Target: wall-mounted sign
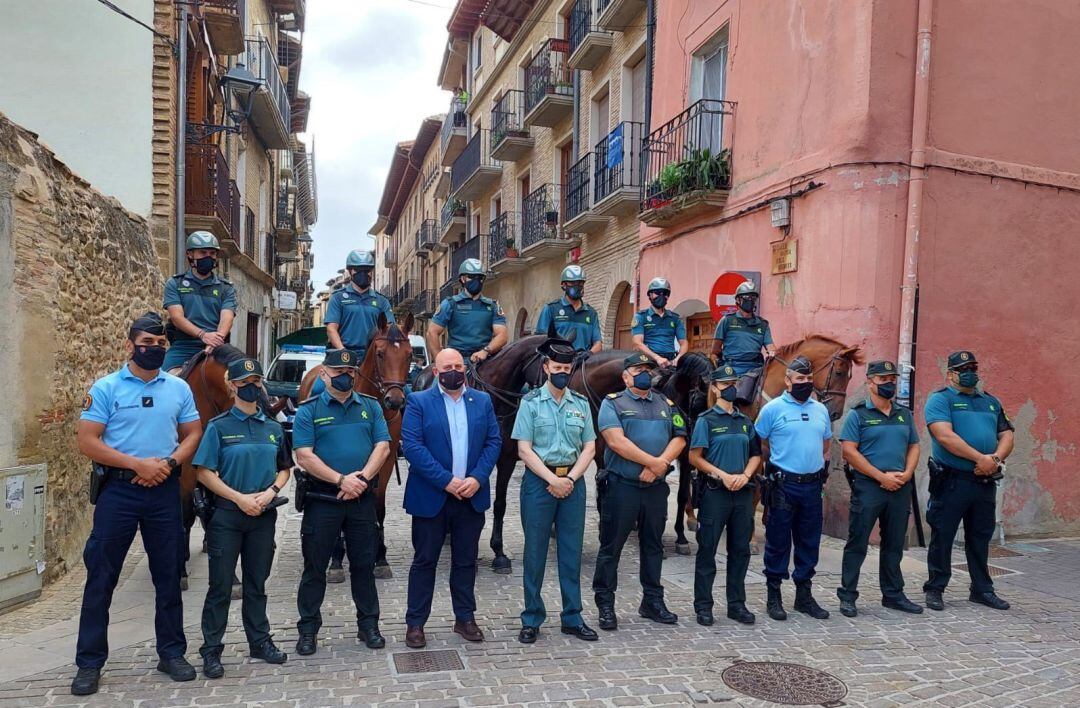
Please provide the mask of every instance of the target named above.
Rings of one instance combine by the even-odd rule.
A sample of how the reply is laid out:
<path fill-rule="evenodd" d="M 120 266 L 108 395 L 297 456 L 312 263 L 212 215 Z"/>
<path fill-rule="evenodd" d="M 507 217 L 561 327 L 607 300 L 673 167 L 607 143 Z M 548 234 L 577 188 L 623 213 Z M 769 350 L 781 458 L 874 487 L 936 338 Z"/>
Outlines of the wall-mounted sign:
<path fill-rule="evenodd" d="M 744 282 L 751 281 L 760 289 L 760 273 L 755 271 L 727 271 L 719 276 L 712 286 L 708 302 L 713 319 L 718 322 L 723 316 L 735 311 L 734 293 L 737 287 Z"/>
<path fill-rule="evenodd" d="M 293 310 L 297 309 L 297 293 L 293 291 L 277 291 L 278 300 L 277 305 L 279 310 Z"/>
<path fill-rule="evenodd" d="M 793 272 L 797 270 L 798 259 L 797 240 L 793 239 L 786 239 L 784 240 L 771 243 L 771 273 L 775 275 Z"/>

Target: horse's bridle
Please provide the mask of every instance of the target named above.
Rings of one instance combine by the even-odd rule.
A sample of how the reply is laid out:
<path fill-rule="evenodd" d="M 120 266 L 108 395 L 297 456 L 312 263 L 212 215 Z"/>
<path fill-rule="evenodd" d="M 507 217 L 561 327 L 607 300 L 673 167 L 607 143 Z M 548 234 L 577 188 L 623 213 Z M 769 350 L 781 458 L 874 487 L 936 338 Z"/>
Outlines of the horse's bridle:
<path fill-rule="evenodd" d="M 399 390 L 404 398 L 406 394 L 405 388 L 408 382 L 404 381 L 398 381 L 385 379 L 382 374 L 376 356 L 376 360 L 374 368 L 375 376 L 373 377 L 367 375 L 357 368 L 357 376 L 363 379 L 372 385 L 378 393 L 380 398 L 380 404 L 384 401 L 388 393 L 394 390 Z M 370 340 L 369 344 L 380 340 L 389 342 L 389 337 L 383 335 L 374 337 Z M 394 413 L 401 414 L 401 409 L 397 409 Z"/>
<path fill-rule="evenodd" d="M 828 374 L 823 388 L 818 388 L 815 384 L 813 390 L 821 403 L 827 406 L 829 401 L 835 397 L 846 398 L 846 389 L 836 389 L 832 388 L 837 362 L 844 360 L 839 354 L 847 347 L 841 346 L 833 353 L 828 362 L 812 370 L 811 374 L 813 382 L 818 373 L 828 368 Z M 785 369 L 789 368 L 791 363 L 776 355 L 771 358 L 784 365 Z M 762 387 L 762 395 L 764 398 L 764 391 Z"/>

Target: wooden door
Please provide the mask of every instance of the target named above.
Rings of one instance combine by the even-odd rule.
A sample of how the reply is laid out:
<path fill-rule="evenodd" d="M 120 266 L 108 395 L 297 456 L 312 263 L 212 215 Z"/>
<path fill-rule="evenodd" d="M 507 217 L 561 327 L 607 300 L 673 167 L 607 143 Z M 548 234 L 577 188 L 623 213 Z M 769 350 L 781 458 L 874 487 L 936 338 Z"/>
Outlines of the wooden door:
<path fill-rule="evenodd" d="M 258 359 L 259 357 L 259 317 L 257 314 L 247 313 L 245 348 L 248 357 Z"/>
<path fill-rule="evenodd" d="M 702 352 L 707 354 L 711 353 L 712 349 L 716 323 L 714 322 L 710 313 L 698 313 L 687 318 L 687 335 L 689 350 Z"/>
<path fill-rule="evenodd" d="M 633 346 L 631 330 L 632 321 L 634 314 L 634 307 L 630 300 L 631 287 L 627 284 L 623 284 L 623 289 L 618 300 L 615 329 L 613 340 L 613 348 L 618 349 L 631 350 Z"/>

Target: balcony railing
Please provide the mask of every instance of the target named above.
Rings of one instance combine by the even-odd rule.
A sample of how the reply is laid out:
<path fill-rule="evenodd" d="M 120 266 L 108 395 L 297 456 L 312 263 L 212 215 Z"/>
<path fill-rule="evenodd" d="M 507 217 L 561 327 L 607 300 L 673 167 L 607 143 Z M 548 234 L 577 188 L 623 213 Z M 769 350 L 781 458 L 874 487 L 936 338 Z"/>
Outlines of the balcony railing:
<path fill-rule="evenodd" d="M 610 51 L 613 44 L 613 36 L 608 32 L 599 30 L 594 24 L 594 16 L 592 10 L 593 0 L 577 0 L 569 16 L 569 30 L 568 63 L 571 69 L 593 70 Z"/>
<path fill-rule="evenodd" d="M 525 267 L 526 259 L 522 258 L 520 253 L 521 243 L 518 227 L 519 215 L 515 212 L 504 212 L 490 222 L 489 245 L 489 261 L 491 270 L 497 272 L 511 272 L 519 270 Z"/>
<path fill-rule="evenodd" d="M 441 286 L 438 293 L 438 301 L 437 305 L 442 303 L 446 299 L 454 295 L 454 289 L 457 281 L 457 277 L 455 274 Z"/>
<path fill-rule="evenodd" d="M 441 134 L 442 166 L 450 166 L 461 152 L 465 144 L 468 125 L 468 118 L 465 101 L 458 95 L 451 99 L 451 103 L 442 125 Z"/>
<path fill-rule="evenodd" d="M 229 227 L 229 235 L 233 240 L 238 242 L 240 237 L 241 223 L 241 198 L 239 190 L 235 180 L 230 180 L 228 188 L 230 208 L 228 225 Z"/>
<path fill-rule="evenodd" d="M 398 265 L 397 247 L 395 243 L 390 243 L 384 251 L 384 266 L 391 267 Z"/>
<path fill-rule="evenodd" d="M 416 249 L 418 253 L 427 253 L 438 250 L 443 250 L 439 241 L 438 222 L 434 219 L 425 219 L 421 223 L 416 232 Z"/>
<path fill-rule="evenodd" d="M 244 56 L 246 67 L 263 85 L 252 98 L 252 108 L 251 121 L 268 147 L 280 149 L 289 148 L 290 120 L 290 106 L 285 84 L 282 79 L 280 70 L 275 54 L 266 40 L 259 38 L 249 38 L 245 40 L 246 50 Z"/>
<path fill-rule="evenodd" d="M 256 261 L 257 241 L 257 235 L 255 231 L 255 212 L 249 207 L 245 207 L 245 223 L 243 239 L 243 253 L 249 257 L 252 261 Z"/>
<path fill-rule="evenodd" d="M 585 153 L 568 171 L 565 203 L 566 207 L 564 217 L 565 221 L 569 222 L 590 209 L 592 204 L 591 193 L 591 165 L 593 153 Z"/>
<path fill-rule="evenodd" d="M 469 141 L 464 150 L 453 164 L 451 178 L 451 196 L 461 201 L 470 201 L 479 197 L 501 177 L 502 163 L 491 156 L 488 130 L 478 130 Z"/>
<path fill-rule="evenodd" d="M 594 153 L 596 157 L 594 169 L 594 211 L 604 215 L 611 215 L 635 210 L 640 197 L 642 181 L 642 169 L 641 150 L 644 128 L 643 124 L 634 122 L 621 122 L 604 138 L 597 143 Z"/>
<path fill-rule="evenodd" d="M 290 193 L 288 180 L 282 179 L 279 184 L 277 204 L 275 219 L 275 226 L 278 231 L 289 232 L 294 232 L 296 229 L 295 210 L 295 196 Z"/>
<path fill-rule="evenodd" d="M 213 144 L 199 143 L 188 143 L 185 148 L 185 212 L 189 215 L 208 218 L 211 222 L 207 224 L 191 224 L 205 227 L 223 237 L 230 234 L 219 233 L 231 225 L 232 204 L 231 200 L 229 167 L 219 147 Z"/>
<path fill-rule="evenodd" d="M 440 213 L 440 241 L 445 244 L 455 242 L 458 237 L 465 235 L 467 211 L 465 203 L 450 198 L 442 207 Z"/>
<path fill-rule="evenodd" d="M 456 281 L 457 274 L 462 263 L 466 260 L 472 258 L 481 259 L 481 251 L 482 235 L 476 235 L 464 242 L 461 246 L 454 249 L 451 254 L 451 264 L 450 268 L 452 277 L 451 280 Z"/>
<path fill-rule="evenodd" d="M 567 64 L 568 44 L 567 40 L 550 38 L 540 48 L 525 69 L 525 121 L 527 125 L 553 126 L 570 114 L 573 106 L 573 95 L 572 72 Z"/>
<path fill-rule="evenodd" d="M 644 169 L 641 205 L 641 219 L 651 225 L 662 225 L 698 214 L 704 209 L 722 207 L 726 200 L 731 183 L 730 149 L 725 145 L 725 121 L 733 117 L 734 104 L 730 102 L 702 99 L 650 134 L 643 144 Z"/>
<path fill-rule="evenodd" d="M 429 288 L 421 291 L 416 300 L 416 311 L 419 316 L 424 317 L 430 316 L 435 310 L 438 305 L 435 301 L 435 291 Z"/>
<path fill-rule="evenodd" d="M 391 303 L 397 306 L 405 307 L 414 304 L 420 292 L 418 281 L 411 278 L 404 281 L 397 291 L 395 296 L 396 302 Z"/>
<path fill-rule="evenodd" d="M 541 255 L 536 251 L 547 251 L 552 247 L 556 250 L 563 250 L 572 242 L 576 244 L 576 240 L 563 233 L 561 226 L 563 209 L 561 185 L 545 184 L 532 192 L 523 200 L 521 244 L 522 253 L 529 256 Z"/>
<path fill-rule="evenodd" d="M 490 136 L 492 157 L 502 160 L 518 160 L 530 151 L 534 141 L 530 136 L 528 128 L 524 123 L 524 92 L 520 90 L 508 90 L 497 101 L 491 112 L 491 126 Z"/>

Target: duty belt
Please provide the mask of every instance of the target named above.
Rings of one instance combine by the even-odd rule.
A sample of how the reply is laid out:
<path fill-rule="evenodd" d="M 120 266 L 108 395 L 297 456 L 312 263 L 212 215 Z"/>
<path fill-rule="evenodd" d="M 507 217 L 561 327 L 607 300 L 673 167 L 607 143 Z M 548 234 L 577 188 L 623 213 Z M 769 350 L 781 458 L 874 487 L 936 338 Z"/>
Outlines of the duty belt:
<path fill-rule="evenodd" d="M 826 479 L 828 475 L 827 471 L 822 471 L 802 474 L 794 473 L 778 469 L 777 471 L 780 479 L 785 482 L 789 482 L 797 484 L 808 484 L 822 482 Z"/>
<path fill-rule="evenodd" d="M 545 463 L 545 467 L 559 478 L 567 477 L 572 469 L 572 465 L 564 465 L 556 466 Z"/>
<path fill-rule="evenodd" d="M 952 476 L 980 483 L 988 483 L 1003 479 L 1004 475 L 1000 469 L 991 475 L 977 475 L 974 470 L 965 470 L 944 464 L 932 457 L 928 461 L 932 472 L 935 465 L 940 472 Z"/>
<path fill-rule="evenodd" d="M 121 468 L 104 465 L 100 465 L 105 472 L 107 479 L 112 480 L 131 481 L 138 476 L 135 471 L 127 468 Z M 177 469 L 173 468 L 170 472 L 170 476 Z"/>

